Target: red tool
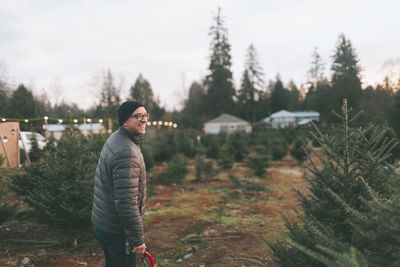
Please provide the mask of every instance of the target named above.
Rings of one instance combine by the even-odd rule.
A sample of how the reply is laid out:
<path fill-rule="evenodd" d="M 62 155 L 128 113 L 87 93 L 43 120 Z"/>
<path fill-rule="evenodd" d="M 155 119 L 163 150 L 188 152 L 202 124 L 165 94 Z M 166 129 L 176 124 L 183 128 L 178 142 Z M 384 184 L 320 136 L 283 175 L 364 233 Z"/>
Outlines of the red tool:
<path fill-rule="evenodd" d="M 142 261 L 145 265 L 146 266 L 154 267 L 155 266 L 153 257 L 152 256 L 149 252 L 146 251 L 143 255 L 142 260 Z"/>

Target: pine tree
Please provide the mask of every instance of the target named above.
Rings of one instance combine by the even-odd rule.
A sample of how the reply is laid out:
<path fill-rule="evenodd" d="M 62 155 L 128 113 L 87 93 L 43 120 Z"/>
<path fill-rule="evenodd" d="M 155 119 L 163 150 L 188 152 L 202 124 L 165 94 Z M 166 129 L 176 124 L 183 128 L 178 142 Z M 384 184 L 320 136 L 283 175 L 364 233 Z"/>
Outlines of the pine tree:
<path fill-rule="evenodd" d="M 362 91 L 361 85 L 359 60 L 358 59 L 355 50 L 352 45 L 351 41 L 347 39 L 342 33 L 338 39 L 331 69 L 333 73 L 331 83 L 332 81 L 333 99 L 329 100 L 334 102 L 334 111 L 339 112 L 343 99 L 347 99 L 349 104 L 352 108 L 357 109 Z"/>
<path fill-rule="evenodd" d="M 322 146 L 321 153 L 316 155 L 323 164 L 323 168 L 318 168 L 310 158 L 311 165 L 306 178 L 310 185 L 311 194 L 307 196 L 299 193 L 302 204 L 303 213 L 297 213 L 303 224 L 291 223 L 286 219 L 286 226 L 289 230 L 290 245 L 280 242 L 269 244 L 278 257 L 282 266 L 330 266 L 322 258 L 327 259 L 334 262 L 348 253 L 353 246 L 362 260 L 365 256 L 371 266 L 396 266 L 400 258 L 400 246 L 398 241 L 399 217 L 390 220 L 388 215 L 396 215 L 399 211 L 398 206 L 393 209 L 380 208 L 374 211 L 374 206 L 383 206 L 377 202 L 377 195 L 385 199 L 392 199 L 399 187 L 392 183 L 397 175 L 394 167 L 389 163 L 390 153 L 395 144 L 394 140 L 385 139 L 386 132 L 378 127 L 362 128 L 352 128 L 348 125 L 355 120 L 357 116 L 349 118 L 346 102 L 342 111 L 342 116 L 338 116 L 343 123 L 334 127 L 329 134 L 322 134 L 318 129 L 315 137 Z M 321 259 L 316 259 L 315 255 L 320 255 Z M 382 229 L 379 223 L 386 224 Z M 378 218 L 378 214 L 387 214 Z M 341 266 L 354 266 L 350 264 Z M 336 257 L 330 252 L 335 252 Z"/>
<path fill-rule="evenodd" d="M 209 35 L 211 35 L 212 39 L 210 47 L 211 51 L 209 70 L 210 74 L 206 76 L 205 84 L 207 91 L 207 100 L 209 115 L 210 117 L 214 117 L 226 112 L 228 113 L 232 111 L 234 107 L 234 103 L 233 98 L 235 94 L 233 83 L 232 73 L 230 69 L 232 64 L 231 62 L 230 45 L 228 42 L 227 30 L 224 26 L 224 22 L 221 14 L 221 10 L 219 7 L 217 16 L 214 19 L 215 25 L 211 26 Z"/>
<path fill-rule="evenodd" d="M 318 47 L 315 47 L 312 56 L 311 66 L 309 71 L 308 72 L 309 77 L 309 81 L 313 86 L 315 89 L 317 86 L 318 82 L 324 80 L 324 66 L 325 64 L 322 59 L 318 51 Z"/>
<path fill-rule="evenodd" d="M 32 118 L 36 117 L 35 109 L 36 103 L 33 96 L 32 92 L 26 88 L 23 84 L 22 84 L 18 86 L 18 87 L 12 94 L 12 95 L 9 101 L 9 108 L 7 112 L 8 116 L 15 118 Z"/>
<path fill-rule="evenodd" d="M 145 105 L 149 112 L 153 109 L 154 101 L 154 94 L 150 84 L 143 76 L 141 73 L 140 73 L 136 80 L 134 85 L 130 88 L 130 96 L 135 100 Z"/>
<path fill-rule="evenodd" d="M 398 137 L 400 138 L 400 96 L 400 90 L 395 94 L 394 98 L 394 102 L 392 108 L 390 112 L 389 119 L 391 125 Z"/>
<path fill-rule="evenodd" d="M 203 86 L 197 82 L 193 82 L 191 86 L 190 86 L 188 98 L 185 102 L 184 108 L 181 113 L 181 120 L 185 127 L 191 127 L 196 129 L 200 129 L 205 121 L 207 116 L 206 111 L 207 111 L 206 104 L 206 98 L 205 100 L 206 95 Z"/>
<path fill-rule="evenodd" d="M 26 169 L 26 173 L 22 174 L 18 174 L 12 177 L 12 188 L 16 193 L 25 195 L 25 201 L 33 208 L 36 219 L 41 222 L 57 226 L 67 231 L 75 231 L 89 228 L 90 222 L 90 213 L 92 202 L 93 179 L 98 158 L 101 149 L 98 145 L 101 141 L 90 140 L 78 132 L 68 129 L 60 140 L 58 140 L 56 149 L 47 149 L 47 155 L 44 160 L 34 163 Z"/>
<path fill-rule="evenodd" d="M 117 110 L 120 102 L 120 89 L 115 85 L 114 78 L 111 72 L 111 70 L 107 70 L 107 71 L 103 73 L 102 81 L 101 94 L 101 105 L 104 111 L 105 118 L 109 118 L 116 119 Z"/>
<path fill-rule="evenodd" d="M 271 111 L 272 113 L 277 112 L 283 109 L 287 109 L 288 107 L 288 100 L 287 95 L 288 97 L 288 91 L 283 85 L 282 81 L 281 81 L 279 76 L 277 76 L 277 79 L 275 84 L 272 90 L 270 98 L 271 104 Z"/>
<path fill-rule="evenodd" d="M 245 68 L 243 75 L 240 89 L 238 92 L 238 98 L 240 106 L 240 113 L 243 114 L 245 119 L 254 123 L 258 119 L 257 114 L 259 101 L 261 97 L 261 92 L 265 86 L 265 83 L 263 77 L 264 74 L 260 65 L 257 59 L 257 54 L 254 46 L 251 44 L 247 51 L 246 57 Z"/>

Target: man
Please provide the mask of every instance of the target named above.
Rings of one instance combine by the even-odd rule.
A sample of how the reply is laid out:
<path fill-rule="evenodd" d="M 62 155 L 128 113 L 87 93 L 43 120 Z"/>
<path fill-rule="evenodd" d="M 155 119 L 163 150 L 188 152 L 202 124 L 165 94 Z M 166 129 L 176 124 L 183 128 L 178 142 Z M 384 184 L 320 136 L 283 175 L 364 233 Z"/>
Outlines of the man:
<path fill-rule="evenodd" d="M 136 255 L 144 255 L 146 247 L 144 237 L 143 218 L 145 210 L 146 190 L 146 176 L 144 159 L 139 146 L 139 141 L 144 134 L 148 118 L 148 114 L 145 108 L 141 103 L 134 101 L 126 101 L 118 108 L 118 117 L 120 128 L 109 137 L 102 149 L 96 171 L 94 186 L 94 200 L 92 212 L 92 221 L 94 225 L 94 235 L 101 244 L 104 252 L 105 260 L 105 267 L 122 267 L 127 265 L 126 261 L 130 261 L 130 266 L 136 266 Z M 124 242 L 128 239 L 132 248 L 130 255 L 126 255 Z"/>

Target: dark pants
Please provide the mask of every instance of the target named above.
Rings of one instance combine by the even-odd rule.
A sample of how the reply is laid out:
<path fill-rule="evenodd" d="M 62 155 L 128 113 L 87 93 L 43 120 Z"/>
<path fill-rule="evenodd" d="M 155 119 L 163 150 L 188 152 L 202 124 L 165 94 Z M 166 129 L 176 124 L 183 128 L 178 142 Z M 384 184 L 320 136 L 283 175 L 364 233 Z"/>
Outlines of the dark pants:
<path fill-rule="evenodd" d="M 105 258 L 105 267 L 136 267 L 136 255 L 132 253 L 126 254 L 125 246 L 126 236 L 108 233 L 101 231 L 94 226 L 94 235 L 97 240 L 101 243 Z"/>

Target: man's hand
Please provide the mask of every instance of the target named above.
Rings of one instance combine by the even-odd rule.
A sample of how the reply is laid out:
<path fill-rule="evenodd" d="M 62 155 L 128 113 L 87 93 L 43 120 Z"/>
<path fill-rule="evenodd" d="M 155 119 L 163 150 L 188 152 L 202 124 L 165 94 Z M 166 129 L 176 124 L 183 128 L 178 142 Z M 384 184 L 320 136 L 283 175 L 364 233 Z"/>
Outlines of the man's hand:
<path fill-rule="evenodd" d="M 134 253 L 139 256 L 141 256 L 145 253 L 146 247 L 145 243 L 143 243 L 143 244 L 137 247 L 134 247 L 132 251 Z"/>

